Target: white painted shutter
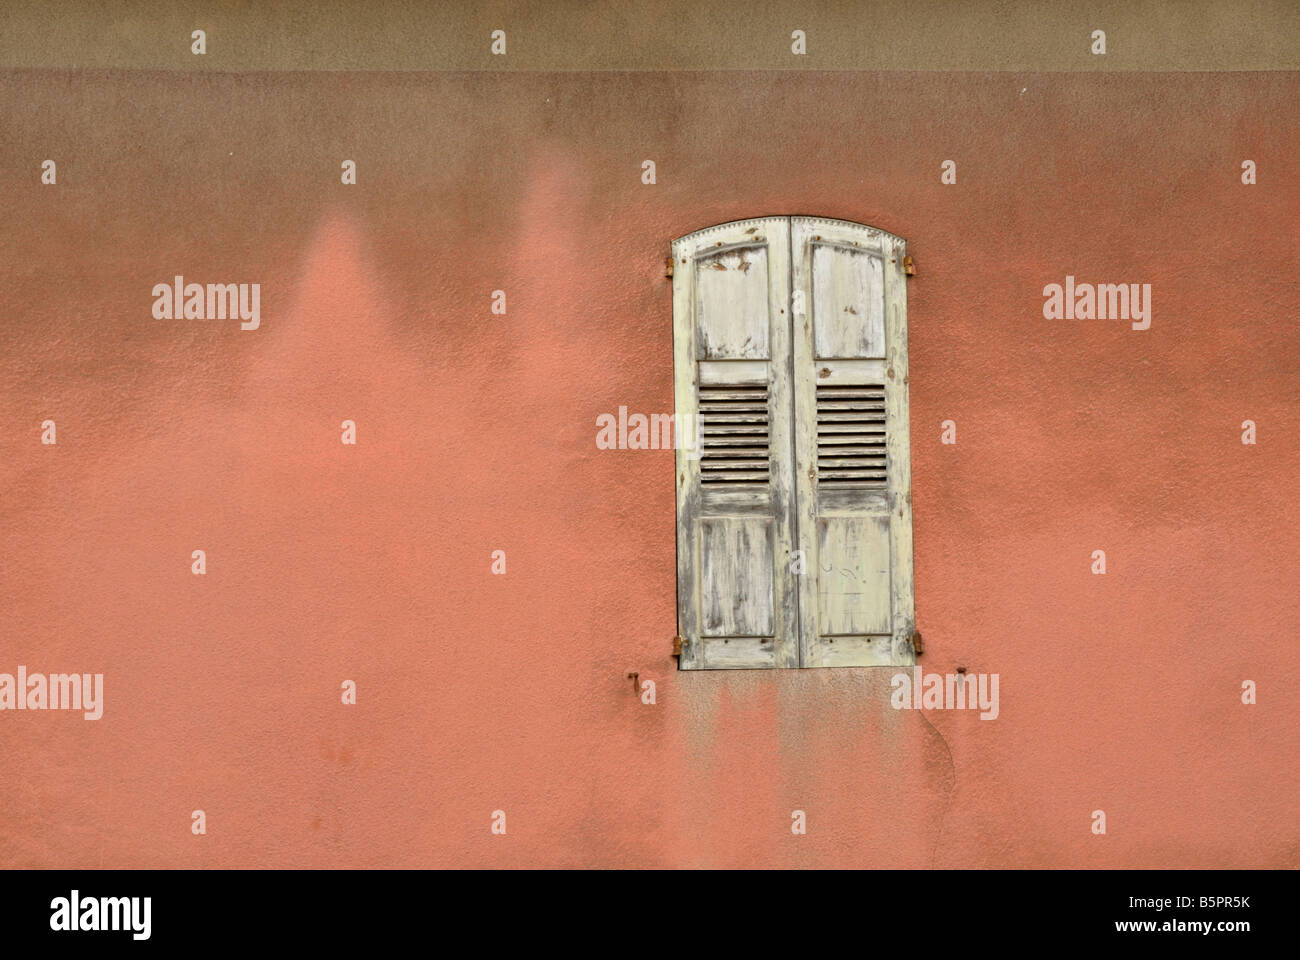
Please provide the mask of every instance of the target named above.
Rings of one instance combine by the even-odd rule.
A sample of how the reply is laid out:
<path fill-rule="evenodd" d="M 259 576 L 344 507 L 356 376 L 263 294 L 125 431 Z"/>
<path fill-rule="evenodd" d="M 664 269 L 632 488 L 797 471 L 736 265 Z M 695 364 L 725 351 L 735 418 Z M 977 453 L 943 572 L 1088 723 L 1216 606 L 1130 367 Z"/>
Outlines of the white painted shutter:
<path fill-rule="evenodd" d="M 912 634 L 914 629 L 906 301 L 903 241 L 887 233 L 849 222 L 811 218 L 792 218 L 793 349 L 797 539 L 807 558 L 807 575 L 797 577 L 800 615 L 800 662 L 803 667 L 913 664 Z"/>
<path fill-rule="evenodd" d="M 914 662 L 914 630 L 906 302 L 903 240 L 868 226 L 814 218 L 769 218 L 725 224 L 694 233 L 673 243 L 675 409 L 701 436 L 700 455 L 677 451 L 678 629 L 683 641 L 681 668 L 907 665 Z M 791 570 L 796 547 L 803 552 L 803 573 Z"/>
<path fill-rule="evenodd" d="M 785 217 L 736 222 L 703 230 L 673 242 L 675 413 L 698 426 L 701 441 L 698 459 L 679 446 L 676 457 L 677 482 L 678 629 L 683 641 L 680 663 L 682 669 L 799 666 L 797 602 L 790 564 L 794 538 L 792 427 L 789 222 Z"/>

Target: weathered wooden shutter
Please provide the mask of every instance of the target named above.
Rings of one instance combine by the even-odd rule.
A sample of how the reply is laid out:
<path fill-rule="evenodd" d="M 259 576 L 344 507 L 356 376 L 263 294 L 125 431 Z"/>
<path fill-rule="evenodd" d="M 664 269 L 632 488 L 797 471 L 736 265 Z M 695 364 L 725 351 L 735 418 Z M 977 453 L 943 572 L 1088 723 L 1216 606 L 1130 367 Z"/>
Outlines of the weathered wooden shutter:
<path fill-rule="evenodd" d="M 797 578 L 800 610 L 800 663 L 804 667 L 908 664 L 913 662 L 912 544 L 906 300 L 903 240 L 874 229 L 842 221 L 792 218 L 793 347 L 797 540 L 807 559 L 807 574 Z"/>
<path fill-rule="evenodd" d="M 853 223 L 812 218 L 769 218 L 724 224 L 683 237 L 673 243 L 675 404 L 678 415 L 701 436 L 698 456 L 678 445 L 677 458 L 678 623 L 682 668 L 859 666 L 913 664 L 912 551 L 904 242 L 889 234 Z"/>
<path fill-rule="evenodd" d="M 796 597 L 790 564 L 794 538 L 792 430 L 789 222 L 785 217 L 735 222 L 695 233 L 673 242 L 675 413 L 699 428 L 698 457 L 679 446 L 676 457 L 677 492 L 678 627 L 682 639 L 681 668 L 795 667 L 799 661 Z"/>

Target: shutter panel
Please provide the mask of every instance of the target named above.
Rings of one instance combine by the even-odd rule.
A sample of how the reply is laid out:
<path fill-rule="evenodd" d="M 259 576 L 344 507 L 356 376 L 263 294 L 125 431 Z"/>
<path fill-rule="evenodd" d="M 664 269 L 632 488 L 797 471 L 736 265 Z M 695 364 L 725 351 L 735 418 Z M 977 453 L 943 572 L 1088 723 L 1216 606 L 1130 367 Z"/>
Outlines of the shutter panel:
<path fill-rule="evenodd" d="M 872 228 L 835 220 L 792 218 L 792 286 L 795 292 L 793 345 L 797 546 L 806 552 L 807 574 L 797 578 L 800 613 L 800 660 L 803 667 L 913 664 L 911 637 L 913 630 L 911 497 L 907 373 L 906 295 L 902 240 Z"/>
<path fill-rule="evenodd" d="M 794 540 L 789 242 L 789 219 L 771 218 L 731 223 L 694 233 L 673 243 L 675 405 L 677 414 L 700 431 L 698 457 L 679 446 L 676 457 L 677 492 L 678 628 L 683 644 L 680 662 L 682 669 L 799 666 L 797 600 L 790 565 Z"/>

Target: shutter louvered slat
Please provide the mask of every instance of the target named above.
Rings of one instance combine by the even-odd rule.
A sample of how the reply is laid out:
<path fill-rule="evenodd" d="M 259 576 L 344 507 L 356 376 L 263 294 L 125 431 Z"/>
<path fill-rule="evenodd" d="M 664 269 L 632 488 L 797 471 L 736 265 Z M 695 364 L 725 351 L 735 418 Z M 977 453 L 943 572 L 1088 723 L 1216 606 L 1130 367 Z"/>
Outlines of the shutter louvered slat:
<path fill-rule="evenodd" d="M 745 486 L 761 486 L 768 482 L 770 474 L 768 391 L 766 385 L 701 385 L 699 389 L 699 412 L 702 455 L 700 465 L 702 483 L 712 485 Z"/>
<path fill-rule="evenodd" d="M 883 384 L 865 384 L 852 386 L 817 386 L 816 392 L 817 434 L 817 482 L 835 485 L 858 484 L 880 487 L 887 484 L 886 433 L 886 415 Z"/>

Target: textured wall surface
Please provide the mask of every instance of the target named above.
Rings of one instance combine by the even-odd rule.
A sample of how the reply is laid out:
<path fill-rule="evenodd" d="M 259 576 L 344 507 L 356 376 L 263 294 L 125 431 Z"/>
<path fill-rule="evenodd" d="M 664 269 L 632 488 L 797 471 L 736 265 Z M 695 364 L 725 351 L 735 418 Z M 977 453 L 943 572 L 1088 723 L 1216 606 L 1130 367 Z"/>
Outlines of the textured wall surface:
<path fill-rule="evenodd" d="M 103 672 L 103 719 L 50 711 L 0 714 L 0 866 L 1300 866 L 1300 743 L 1292 700 L 1300 676 L 1296 281 L 1300 78 L 1295 74 L 454 74 L 232 74 L 12 71 L 0 75 L 0 492 L 0 671 Z M 678 674 L 669 652 L 675 626 L 673 454 L 595 449 L 599 413 L 672 411 L 671 292 L 662 270 L 670 239 L 720 221 L 771 214 L 817 214 L 868 223 L 907 238 L 919 269 L 909 286 L 916 602 L 925 670 L 999 673 L 1000 717 L 891 709 L 888 669 Z M 197 282 L 261 282 L 261 323 L 153 319 L 151 287 L 178 274 Z M 1042 288 L 1071 274 L 1081 281 L 1152 284 L 1152 328 L 1110 320 L 1044 320 Z M 628 671 L 657 682 L 656 705 L 637 699 Z M 58 160 L 58 185 L 39 184 L 43 159 Z M 357 185 L 339 184 L 341 160 L 357 161 Z M 940 185 L 942 160 L 958 162 L 958 185 Z M 357 421 L 358 445 L 340 444 L 341 420 Z M 791 835 L 791 810 L 807 811 L 808 835 Z M 508 291 L 508 315 L 490 313 L 492 290 Z M 942 420 L 957 421 L 958 444 L 940 445 Z M 342 680 L 358 682 L 357 705 L 339 703 Z M 494 809 L 508 812 L 508 835 L 488 831 Z M 191 575 L 192 550 L 207 550 L 208 574 Z M 1240 443 L 1242 420 L 1258 423 L 1258 445 Z M 1258 705 L 1241 704 L 1242 680 L 1259 684 Z M 190 834 L 193 809 L 207 812 L 207 836 Z M 1258 185 L 1241 185 L 1242 160 L 1258 164 Z M 57 445 L 40 444 L 44 419 L 57 421 Z M 507 551 L 507 575 L 490 574 L 494 549 Z M 1090 833 L 1093 810 L 1107 812 L 1107 836 Z M 656 160 L 658 183 L 641 184 L 642 160 Z M 1106 576 L 1089 572 L 1095 549 L 1107 551 Z"/>

